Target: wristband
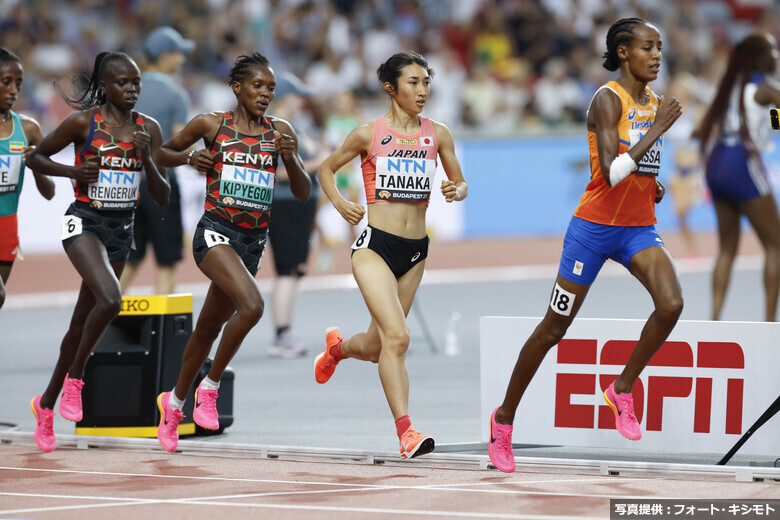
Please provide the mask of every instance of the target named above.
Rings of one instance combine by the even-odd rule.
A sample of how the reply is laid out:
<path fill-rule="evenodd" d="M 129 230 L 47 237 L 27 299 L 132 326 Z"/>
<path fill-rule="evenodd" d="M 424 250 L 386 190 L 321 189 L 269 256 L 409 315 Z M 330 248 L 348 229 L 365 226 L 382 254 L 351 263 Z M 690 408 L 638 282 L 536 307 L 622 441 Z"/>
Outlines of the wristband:
<path fill-rule="evenodd" d="M 196 150 L 192 150 L 188 153 L 187 158 L 187 164 L 190 165 L 192 164 L 192 159 L 194 155 L 196 152 Z"/>
<path fill-rule="evenodd" d="M 635 162 L 627 152 L 626 152 L 617 156 L 610 165 L 609 174 L 610 185 L 613 187 L 626 178 L 637 166 Z"/>

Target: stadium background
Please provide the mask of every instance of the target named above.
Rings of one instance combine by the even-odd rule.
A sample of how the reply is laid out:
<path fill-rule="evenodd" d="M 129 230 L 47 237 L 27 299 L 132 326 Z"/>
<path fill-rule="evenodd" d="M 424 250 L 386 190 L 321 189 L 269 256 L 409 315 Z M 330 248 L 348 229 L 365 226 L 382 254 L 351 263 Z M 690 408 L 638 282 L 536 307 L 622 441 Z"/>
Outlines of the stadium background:
<path fill-rule="evenodd" d="M 136 58 L 143 69 L 142 41 L 155 26 L 167 23 L 198 43 L 179 78 L 191 97 L 191 114 L 232 108 L 235 100 L 225 81 L 232 62 L 240 54 L 258 50 L 269 58 L 275 70 L 295 73 L 313 90 L 295 124 L 327 148 L 334 144 L 325 131 L 337 97 L 347 90 L 353 94 L 355 116 L 364 122 L 381 115 L 388 105 L 374 71 L 393 52 L 412 49 L 424 54 L 436 73 L 425 114 L 452 128 L 471 193 L 461 205 L 433 204 L 429 217 L 433 238 L 446 240 L 496 237 L 561 236 L 588 179 L 584 118 L 588 102 L 596 88 L 612 77 L 601 65 L 607 27 L 620 16 L 641 16 L 660 27 L 665 48 L 661 76 L 651 86 L 659 94 L 671 89 L 684 101 L 686 115 L 676 124 L 665 145 L 661 180 L 668 184 L 675 170 L 674 147 L 692 145 L 685 139 L 697 116 L 710 100 L 732 43 L 754 29 L 764 29 L 780 37 L 779 0 L 686 0 L 675 2 L 620 0 L 345 0 L 323 1 L 299 0 L 137 0 L 115 1 L 8 0 L 0 3 L 0 44 L 20 54 L 25 68 L 24 92 L 15 109 L 38 118 L 46 134 L 71 112 L 52 85 L 56 80 L 67 90 L 75 73 L 89 71 L 96 55 L 103 50 L 122 50 Z M 66 179 L 58 179 L 57 197 L 49 204 L 28 187 L 20 205 L 20 234 L 24 253 L 61 253 L 58 222 L 72 195 Z M 189 234 L 201 212 L 203 180 L 187 169 L 180 174 L 184 188 L 185 221 Z M 694 232 L 714 231 L 714 211 L 703 192 L 688 216 Z M 658 207 L 659 230 L 673 233 L 678 226 L 671 194 Z M 767 158 L 775 186 L 780 169 L 780 150 Z M 341 224 L 326 214 L 325 226 Z"/>

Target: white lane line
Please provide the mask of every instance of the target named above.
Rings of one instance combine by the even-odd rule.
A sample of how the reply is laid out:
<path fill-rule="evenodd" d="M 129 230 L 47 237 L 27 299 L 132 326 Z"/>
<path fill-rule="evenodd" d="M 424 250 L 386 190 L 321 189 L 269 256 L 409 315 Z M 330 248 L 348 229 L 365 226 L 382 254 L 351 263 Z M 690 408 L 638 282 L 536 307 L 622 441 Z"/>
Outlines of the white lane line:
<path fill-rule="evenodd" d="M 197 500 L 183 500 L 175 502 L 180 504 L 201 505 L 209 505 L 223 507 L 237 507 L 282 509 L 341 512 L 348 513 L 361 513 L 402 515 L 414 517 L 421 516 L 436 516 L 450 518 L 483 518 L 529 520 L 560 520 L 567 516 L 559 515 L 530 515 L 511 513 L 491 513 L 456 511 L 422 510 L 347 507 L 316 505 L 309 506 L 288 504 L 250 504 L 226 502 L 201 502 Z"/>
<path fill-rule="evenodd" d="M 554 484 L 563 483 L 579 483 L 583 482 L 590 483 L 615 483 L 614 477 L 594 477 L 590 478 L 584 477 L 576 479 L 557 479 L 522 481 L 510 480 L 498 482 L 486 482 L 435 484 L 427 485 L 424 487 L 435 488 L 459 487 L 464 485 L 471 486 L 528 485 L 545 484 L 550 483 Z M 652 480 L 650 479 L 642 479 L 634 477 L 625 477 L 621 476 L 621 481 L 628 480 Z"/>
<path fill-rule="evenodd" d="M 317 505 L 271 504 L 241 503 L 218 501 L 208 498 L 178 499 L 128 499 L 112 497 L 100 497 L 65 495 L 53 495 L 0 492 L 0 495 L 22 497 L 80 500 L 109 500 L 113 502 L 100 504 L 87 504 L 16 509 L 12 510 L 0 510 L 0 515 L 10 515 L 57 511 L 145 505 L 158 505 L 162 504 L 252 508 L 259 509 L 278 509 L 327 511 L 351 513 L 365 513 L 422 516 L 435 516 L 451 518 L 475 518 L 559 520 L 562 516 L 552 515 L 529 515 L 509 513 L 490 513 L 455 511 L 419 510 L 376 508 L 364 508 Z M 223 497 L 214 497 L 234 499 L 260 497 L 267 496 L 261 493 L 256 495 L 238 495 Z"/>
<path fill-rule="evenodd" d="M 92 471 L 48 469 L 0 467 L 0 470 L 6 470 L 77 474 L 102 476 L 143 477 L 151 478 L 197 480 L 224 482 L 244 482 L 312 486 L 322 486 L 354 488 L 348 491 L 379 491 L 388 490 L 427 491 L 442 491 L 472 493 L 569 497 L 640 499 L 647 498 L 647 495 L 626 495 L 613 493 L 607 494 L 594 494 L 586 493 L 512 490 L 496 489 L 476 489 L 468 487 L 457 488 L 453 487 L 439 487 L 435 484 L 415 486 L 319 482 L 288 480 L 253 479 L 226 477 L 212 477 L 177 475 L 165 475 Z M 290 492 L 267 492 L 272 493 L 302 494 L 318 493 L 315 491 L 302 490 Z M 654 499 L 674 499 L 679 497 L 653 496 Z M 248 494 L 247 496 L 261 496 L 264 494 Z M 515 481 L 519 485 L 523 485 L 524 481 Z M 205 500 L 204 497 L 190 500 Z M 116 501 L 122 498 L 108 498 Z M 228 495 L 229 499 L 237 495 Z M 334 491 L 347 492 L 343 489 Z M 216 495 L 215 499 L 224 498 Z"/>

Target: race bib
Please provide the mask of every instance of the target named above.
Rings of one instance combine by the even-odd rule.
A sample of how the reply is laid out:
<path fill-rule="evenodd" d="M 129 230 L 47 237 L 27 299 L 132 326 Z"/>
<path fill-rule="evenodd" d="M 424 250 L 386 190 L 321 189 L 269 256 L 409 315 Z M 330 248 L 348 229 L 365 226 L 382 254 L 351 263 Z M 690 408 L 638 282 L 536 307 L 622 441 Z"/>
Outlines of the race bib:
<path fill-rule="evenodd" d="M 206 243 L 209 248 L 213 247 L 217 245 L 229 245 L 229 238 L 219 233 L 206 229 L 204 232 L 204 236 Z"/>
<path fill-rule="evenodd" d="M 12 192 L 16 190 L 19 181 L 22 157 L 23 156 L 15 154 L 13 155 L 0 155 L 0 193 Z"/>
<path fill-rule="evenodd" d="M 637 169 L 633 172 L 640 175 L 659 176 L 661 157 L 661 153 L 663 145 L 663 135 L 652 144 L 652 146 L 644 156 L 637 163 Z M 629 133 L 631 148 L 647 133 L 647 129 L 631 129 Z"/>
<path fill-rule="evenodd" d="M 430 196 L 432 181 L 435 174 L 436 164 L 434 160 L 417 158 L 387 157 L 379 156 L 376 162 L 376 187 L 375 196 L 377 200 L 421 202 L 430 200 Z"/>
<path fill-rule="evenodd" d="M 273 199 L 273 194 L 275 182 L 275 174 L 266 170 L 225 164 L 222 170 L 220 182 L 219 200 L 223 206 L 236 208 L 264 213 L 270 213 L 270 209 Z"/>
<path fill-rule="evenodd" d="M 351 250 L 357 250 L 367 248 L 370 241 L 371 235 L 371 227 L 366 227 L 351 246 Z"/>
<path fill-rule="evenodd" d="M 87 194 L 95 208 L 106 210 L 121 210 L 134 208 L 139 195 L 141 175 L 140 171 L 125 171 L 106 169 L 100 169 L 98 181 L 88 185 Z"/>
<path fill-rule="evenodd" d="M 550 306 L 553 311 L 563 316 L 570 316 L 576 295 L 563 289 L 560 285 L 556 283 L 553 292 L 551 299 Z"/>
<path fill-rule="evenodd" d="M 65 240 L 72 237 L 82 235 L 82 218 L 72 215 L 64 215 L 62 219 L 62 225 L 61 240 Z"/>

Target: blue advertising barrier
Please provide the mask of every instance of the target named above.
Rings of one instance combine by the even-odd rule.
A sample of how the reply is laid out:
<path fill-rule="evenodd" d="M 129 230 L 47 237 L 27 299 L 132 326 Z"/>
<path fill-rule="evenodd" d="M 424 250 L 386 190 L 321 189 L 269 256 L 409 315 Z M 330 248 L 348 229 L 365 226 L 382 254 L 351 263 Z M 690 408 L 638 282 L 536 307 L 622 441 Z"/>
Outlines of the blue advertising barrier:
<path fill-rule="evenodd" d="M 465 205 L 464 238 L 563 235 L 589 179 L 589 171 L 586 136 L 580 137 L 533 137 L 487 140 L 460 140 L 463 169 L 469 184 L 469 194 Z M 690 210 L 688 218 L 690 227 L 695 231 L 712 231 L 716 229 L 715 215 L 710 201 L 706 199 Z M 667 188 L 666 198 L 655 207 L 659 231 L 676 231 L 679 227 L 671 194 Z M 663 152 L 660 179 L 668 188 L 670 178 L 673 172 L 674 144 L 667 140 Z M 777 190 L 780 172 L 780 135 L 775 137 L 776 145 L 775 151 L 765 156 L 771 179 Z"/>

